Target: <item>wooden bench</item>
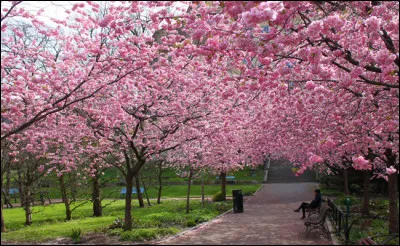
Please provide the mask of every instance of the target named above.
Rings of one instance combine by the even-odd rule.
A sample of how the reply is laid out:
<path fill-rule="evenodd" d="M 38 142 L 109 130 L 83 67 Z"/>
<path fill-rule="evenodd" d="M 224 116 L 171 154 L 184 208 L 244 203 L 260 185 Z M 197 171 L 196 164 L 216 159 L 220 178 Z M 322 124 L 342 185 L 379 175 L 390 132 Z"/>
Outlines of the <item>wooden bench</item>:
<path fill-rule="evenodd" d="M 226 176 L 226 182 L 228 183 L 235 184 L 237 183 L 237 179 L 236 181 L 235 176 Z M 216 176 L 216 181 L 219 182 L 220 177 L 218 176 Z"/>
<path fill-rule="evenodd" d="M 310 232 L 316 229 L 320 229 L 325 235 L 328 239 L 330 238 L 330 234 L 328 229 L 326 228 L 325 223 L 328 214 L 330 209 L 327 203 L 322 203 L 318 209 L 313 209 L 313 213 L 309 213 L 309 215 L 305 220 L 306 231 L 306 235 L 308 236 Z"/>
<path fill-rule="evenodd" d="M 365 238 L 361 238 L 358 242 L 359 245 L 376 245 L 378 244 L 371 239 L 373 238 L 367 237 Z"/>
<path fill-rule="evenodd" d="M 383 235 L 371 237 L 362 238 L 358 241 L 358 245 L 385 245 L 390 241 L 394 239 L 399 237 L 399 234 L 391 234 L 389 235 Z M 380 244 L 374 241 L 375 240 L 373 239 L 377 237 L 386 237 L 386 240 L 385 240 Z"/>
<path fill-rule="evenodd" d="M 318 206 L 318 207 L 311 209 L 313 208 L 307 208 L 306 211 L 308 214 L 307 218 L 308 217 L 309 217 L 313 214 L 318 214 L 321 206 L 324 203 L 326 203 L 326 200 L 324 199 L 323 198 L 321 202 Z"/>
<path fill-rule="evenodd" d="M 125 197 L 126 193 L 126 188 L 122 188 L 121 192 L 120 193 L 120 194 L 122 198 Z M 137 194 L 137 192 L 136 188 L 132 188 L 132 194 Z M 144 188 L 142 187 L 140 187 L 140 193 L 144 194 L 142 193 L 144 193 Z"/>

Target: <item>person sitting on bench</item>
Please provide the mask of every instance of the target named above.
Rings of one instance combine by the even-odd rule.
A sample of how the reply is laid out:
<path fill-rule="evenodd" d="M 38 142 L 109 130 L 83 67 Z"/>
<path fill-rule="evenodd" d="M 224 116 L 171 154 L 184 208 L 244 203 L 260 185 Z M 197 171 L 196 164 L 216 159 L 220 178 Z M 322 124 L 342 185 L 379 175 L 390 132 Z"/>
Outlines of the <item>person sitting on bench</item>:
<path fill-rule="evenodd" d="M 314 200 L 311 201 L 311 203 L 303 202 L 298 209 L 295 209 L 294 212 L 299 212 L 301 208 L 302 210 L 303 216 L 300 218 L 304 219 L 305 217 L 305 211 L 307 208 L 314 209 L 320 206 L 320 205 L 322 201 L 322 197 L 319 189 L 314 190 L 315 196 Z"/>

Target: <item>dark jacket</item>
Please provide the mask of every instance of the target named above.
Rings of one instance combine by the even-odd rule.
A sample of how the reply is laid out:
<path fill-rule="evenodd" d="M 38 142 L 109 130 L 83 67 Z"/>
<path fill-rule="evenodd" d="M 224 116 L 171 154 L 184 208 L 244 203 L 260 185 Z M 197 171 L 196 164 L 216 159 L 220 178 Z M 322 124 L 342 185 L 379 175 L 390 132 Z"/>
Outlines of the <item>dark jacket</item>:
<path fill-rule="evenodd" d="M 316 195 L 314 200 L 312 200 L 312 201 L 309 205 L 309 207 L 313 209 L 319 207 L 322 201 L 322 197 L 319 193 L 318 195 Z"/>

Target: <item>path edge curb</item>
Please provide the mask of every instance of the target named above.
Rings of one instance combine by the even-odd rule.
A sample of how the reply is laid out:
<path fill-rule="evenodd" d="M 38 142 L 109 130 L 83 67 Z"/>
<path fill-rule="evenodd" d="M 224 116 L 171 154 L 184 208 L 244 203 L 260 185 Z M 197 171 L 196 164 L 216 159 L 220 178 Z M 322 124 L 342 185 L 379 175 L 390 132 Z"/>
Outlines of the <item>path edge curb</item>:
<path fill-rule="evenodd" d="M 205 226 L 211 223 L 215 220 L 227 214 L 232 212 L 233 210 L 233 208 L 232 208 L 227 211 L 217 216 L 211 220 L 206 222 L 201 223 L 195 226 L 183 231 L 178 233 L 163 240 L 155 242 L 155 244 L 162 244 L 176 238 L 177 237 L 182 236 L 186 234 L 203 226 Z"/>
<path fill-rule="evenodd" d="M 330 237 L 331 240 L 333 245 L 341 245 L 334 232 L 332 231 L 334 231 L 331 223 L 328 217 L 326 221 L 326 222 L 328 229 Z M 321 188 L 319 187 L 320 183 L 317 183 L 316 186 L 317 189 Z"/>
<path fill-rule="evenodd" d="M 261 185 L 256 191 L 246 202 L 248 202 L 250 200 L 263 188 L 264 184 L 262 183 Z"/>

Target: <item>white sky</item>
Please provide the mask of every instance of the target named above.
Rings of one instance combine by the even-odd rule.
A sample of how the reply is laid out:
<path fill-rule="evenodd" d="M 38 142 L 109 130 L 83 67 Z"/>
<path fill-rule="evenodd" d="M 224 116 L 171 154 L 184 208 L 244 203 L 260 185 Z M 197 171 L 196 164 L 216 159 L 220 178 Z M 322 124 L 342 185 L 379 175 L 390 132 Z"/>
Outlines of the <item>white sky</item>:
<path fill-rule="evenodd" d="M 54 18 L 60 20 L 66 19 L 67 15 L 64 11 L 68 9 L 71 10 L 72 6 L 77 3 L 85 3 L 85 7 L 90 6 L 84 1 L 24 1 L 17 6 L 22 7 L 27 10 L 28 10 L 33 14 L 40 10 L 40 9 L 44 9 L 44 11 L 41 15 L 48 18 Z M 10 1 L 1 1 L 2 8 L 11 6 Z M 177 2 L 175 6 L 178 7 L 185 7 L 185 4 L 181 2 Z M 92 1 L 100 3 L 105 1 Z"/>
<path fill-rule="evenodd" d="M 29 11 L 33 14 L 34 14 L 41 9 L 44 9 L 44 11 L 41 15 L 44 17 L 40 20 L 45 21 L 47 16 L 47 18 L 53 18 L 61 20 L 66 19 L 67 15 L 64 10 L 71 9 L 74 4 L 84 2 L 82 1 L 24 1 L 17 6 Z M 8 1 L 1 1 L 2 8 L 7 7 L 11 5 Z"/>
<path fill-rule="evenodd" d="M 77 3 L 85 3 L 85 7 L 90 9 L 90 5 L 89 5 L 83 1 L 24 1 L 17 6 L 21 7 L 27 10 L 33 14 L 36 14 L 40 9 L 44 9 L 44 11 L 38 19 L 46 23 L 47 25 L 55 27 L 57 24 L 51 21 L 50 22 L 50 17 L 58 20 L 65 20 L 68 15 L 65 11 L 67 10 L 71 10 L 72 6 Z M 185 3 L 179 2 L 175 2 L 174 6 L 180 8 L 184 8 L 188 6 Z M 1 8 L 7 7 L 9 8 L 12 4 L 8 1 L 1 1 Z M 105 1 L 92 1 L 100 4 Z M 180 12 L 175 10 L 175 14 L 178 14 Z"/>

